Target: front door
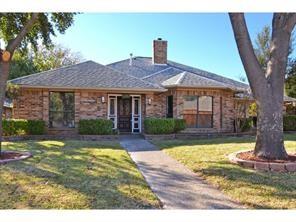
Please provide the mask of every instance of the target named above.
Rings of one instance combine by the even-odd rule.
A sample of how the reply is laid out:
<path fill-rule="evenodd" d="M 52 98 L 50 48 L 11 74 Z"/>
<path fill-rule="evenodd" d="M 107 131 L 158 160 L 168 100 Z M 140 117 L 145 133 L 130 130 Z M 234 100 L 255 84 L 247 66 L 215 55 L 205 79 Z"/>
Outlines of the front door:
<path fill-rule="evenodd" d="M 118 129 L 122 132 L 130 132 L 131 130 L 131 97 L 128 98 L 118 97 Z"/>

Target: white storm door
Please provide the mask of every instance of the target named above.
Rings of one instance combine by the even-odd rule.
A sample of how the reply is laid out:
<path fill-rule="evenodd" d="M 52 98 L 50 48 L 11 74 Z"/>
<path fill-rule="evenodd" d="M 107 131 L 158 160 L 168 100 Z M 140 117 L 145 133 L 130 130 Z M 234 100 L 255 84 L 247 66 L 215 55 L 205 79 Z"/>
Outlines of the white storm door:
<path fill-rule="evenodd" d="M 141 96 L 132 96 L 132 129 L 132 133 L 140 133 L 141 131 Z"/>
<path fill-rule="evenodd" d="M 117 96 L 109 96 L 108 99 L 108 119 L 110 119 L 113 123 L 113 129 L 117 129 Z"/>

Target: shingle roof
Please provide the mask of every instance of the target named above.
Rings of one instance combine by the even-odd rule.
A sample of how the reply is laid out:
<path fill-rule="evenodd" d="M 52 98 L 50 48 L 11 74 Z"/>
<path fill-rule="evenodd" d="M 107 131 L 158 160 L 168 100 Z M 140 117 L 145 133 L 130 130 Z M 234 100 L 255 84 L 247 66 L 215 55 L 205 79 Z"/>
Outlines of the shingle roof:
<path fill-rule="evenodd" d="M 110 67 L 105 66 L 91 61 L 87 61 L 82 63 L 44 72 L 34 74 L 18 78 L 11 80 L 12 83 L 21 85 L 36 86 L 48 87 L 85 88 L 116 88 L 139 89 L 164 90 L 160 86 L 153 84 L 130 75 L 124 74 Z"/>
<path fill-rule="evenodd" d="M 132 66 L 129 65 L 129 59 L 124 60 L 109 64 L 108 66 L 120 71 L 139 78 L 142 78 L 165 69 L 169 67 L 168 65 L 153 65 L 151 61 L 151 58 L 145 57 L 134 57 L 133 59 Z"/>
<path fill-rule="evenodd" d="M 165 87 L 205 87 L 222 88 L 226 88 L 229 86 L 228 85 L 214 80 L 197 75 L 196 74 L 185 71 L 185 72 L 180 73 L 168 79 L 161 84 Z"/>
<path fill-rule="evenodd" d="M 134 57 L 131 66 L 129 59 L 124 60 L 110 64 L 105 66 L 92 61 L 88 61 L 74 65 L 34 74 L 27 76 L 14 79 L 10 81 L 16 84 L 37 87 L 50 87 L 73 88 L 88 88 L 99 89 L 116 88 L 134 90 L 144 90 L 165 91 L 165 87 L 170 87 L 174 86 L 183 87 L 206 87 L 229 88 L 238 91 L 247 89 L 248 85 L 234 80 L 195 68 L 171 61 L 164 65 L 152 64 L 152 60 L 151 57 Z"/>
<path fill-rule="evenodd" d="M 134 57 L 133 62 L 131 67 L 129 64 L 129 59 L 123 60 L 118 62 L 112 63 L 107 66 L 109 66 L 120 71 L 142 79 L 144 80 L 148 80 L 154 83 L 161 85 L 161 81 L 165 81 L 173 76 L 185 71 L 208 79 L 208 81 L 196 82 L 198 86 L 207 87 L 203 84 L 207 84 L 211 79 L 224 85 L 224 87 L 233 89 L 238 90 L 245 90 L 248 86 L 248 85 L 216 74 L 199 69 L 171 61 L 164 65 L 153 64 L 151 57 Z M 187 75 L 192 77 L 198 79 L 193 75 Z"/>

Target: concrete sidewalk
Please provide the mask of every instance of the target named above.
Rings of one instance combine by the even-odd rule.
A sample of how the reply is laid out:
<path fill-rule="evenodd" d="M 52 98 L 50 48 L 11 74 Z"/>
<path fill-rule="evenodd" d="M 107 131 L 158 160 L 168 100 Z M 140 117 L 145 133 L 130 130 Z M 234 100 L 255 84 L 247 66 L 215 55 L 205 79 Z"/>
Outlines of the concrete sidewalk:
<path fill-rule="evenodd" d="M 122 137 L 120 143 L 128 152 L 133 160 L 136 164 L 154 193 L 155 193 L 164 205 L 164 208 L 169 209 L 222 209 L 243 208 L 241 205 L 232 201 L 218 190 L 206 183 L 195 174 L 184 166 L 164 153 L 151 143 L 143 139 L 130 137 Z"/>

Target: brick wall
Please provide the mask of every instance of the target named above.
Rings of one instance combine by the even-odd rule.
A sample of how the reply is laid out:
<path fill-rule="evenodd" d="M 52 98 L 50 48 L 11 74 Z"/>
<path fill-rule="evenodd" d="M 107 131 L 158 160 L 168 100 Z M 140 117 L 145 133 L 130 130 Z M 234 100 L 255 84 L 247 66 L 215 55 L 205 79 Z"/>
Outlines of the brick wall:
<path fill-rule="evenodd" d="M 43 93 L 47 93 L 41 89 L 25 89 L 27 90 L 22 89 L 20 92 L 20 96 L 15 100 L 14 99 L 13 118 L 22 119 L 31 119 L 35 120 L 39 119 L 43 119 L 43 112 L 44 112 L 43 108 L 44 104 L 43 97 Z"/>
<path fill-rule="evenodd" d="M 146 104 L 146 110 L 145 117 L 166 117 L 166 97 L 169 95 L 173 95 L 173 112 L 174 118 L 183 118 L 183 110 L 184 96 L 188 95 L 203 96 L 213 96 L 213 131 L 233 132 L 234 110 L 234 103 L 233 94 L 231 91 L 223 90 L 219 90 L 207 89 L 203 90 L 199 89 L 180 89 L 176 90 L 172 89 L 167 92 L 158 94 L 148 94 L 145 96 Z M 151 100 L 151 105 L 148 105 L 148 101 L 149 97 Z M 222 115 L 220 114 L 222 109 Z M 220 105 L 222 101 L 222 106 Z"/>
<path fill-rule="evenodd" d="M 195 89 L 179 89 L 177 90 L 171 89 L 164 93 L 154 93 L 142 94 L 142 108 L 141 106 L 142 114 L 142 124 L 145 117 L 166 117 L 166 97 L 169 95 L 173 95 L 173 110 L 175 118 L 183 118 L 183 111 L 184 95 L 193 95 L 200 96 L 202 95 L 213 96 L 213 128 L 217 131 L 233 132 L 234 110 L 234 103 L 233 94 L 231 91 L 223 90 L 205 89 L 207 90 Z M 31 119 L 42 119 L 48 123 L 49 107 L 49 91 L 46 89 L 21 89 L 21 94 L 15 102 L 13 112 L 14 118 Z M 80 90 L 74 90 L 75 98 L 75 121 L 76 123 L 81 119 L 107 118 L 108 94 L 107 92 Z M 105 104 L 101 100 L 103 95 L 105 98 Z M 149 105 L 149 99 L 151 99 L 151 104 Z M 221 108 L 222 110 L 222 120 L 221 117 Z"/>

